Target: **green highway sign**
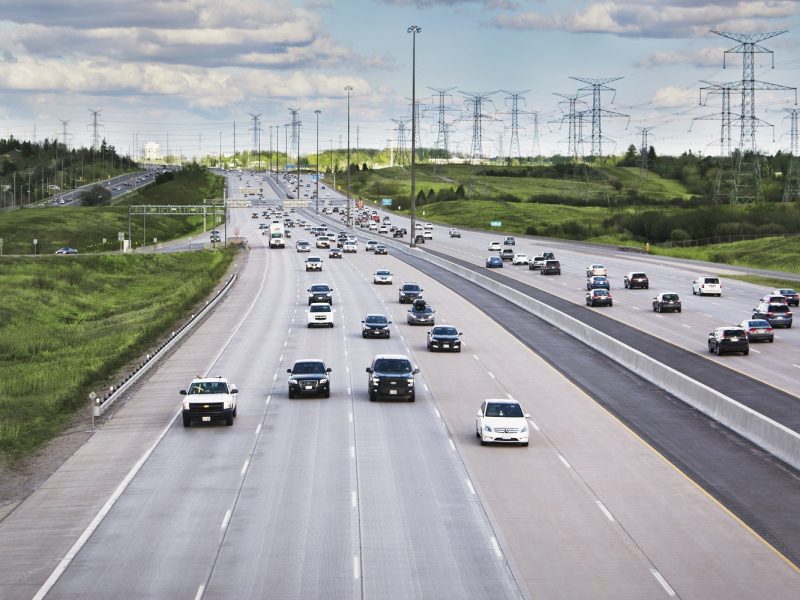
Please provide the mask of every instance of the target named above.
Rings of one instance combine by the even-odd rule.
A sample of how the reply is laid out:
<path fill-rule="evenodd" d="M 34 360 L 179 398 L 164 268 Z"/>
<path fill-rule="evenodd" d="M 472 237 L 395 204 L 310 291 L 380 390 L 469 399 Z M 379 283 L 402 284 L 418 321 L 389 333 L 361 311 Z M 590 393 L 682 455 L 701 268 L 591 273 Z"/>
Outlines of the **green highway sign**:
<path fill-rule="evenodd" d="M 491 221 L 490 224 L 491 227 L 500 227 L 502 226 L 502 222 L 500 221 Z"/>

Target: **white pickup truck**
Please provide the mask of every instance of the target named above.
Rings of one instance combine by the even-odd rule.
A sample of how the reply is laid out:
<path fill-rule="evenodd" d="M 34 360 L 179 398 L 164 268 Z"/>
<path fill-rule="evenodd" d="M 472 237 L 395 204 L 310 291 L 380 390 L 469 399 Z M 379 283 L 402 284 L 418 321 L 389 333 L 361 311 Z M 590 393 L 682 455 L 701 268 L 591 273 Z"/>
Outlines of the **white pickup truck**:
<path fill-rule="evenodd" d="M 198 378 L 192 380 L 188 388 L 180 390 L 180 394 L 186 396 L 182 404 L 182 417 L 184 427 L 189 427 L 192 421 L 211 422 L 215 420 L 225 420 L 227 426 L 232 426 L 237 415 L 237 399 L 238 389 L 224 377 L 218 377 Z"/>

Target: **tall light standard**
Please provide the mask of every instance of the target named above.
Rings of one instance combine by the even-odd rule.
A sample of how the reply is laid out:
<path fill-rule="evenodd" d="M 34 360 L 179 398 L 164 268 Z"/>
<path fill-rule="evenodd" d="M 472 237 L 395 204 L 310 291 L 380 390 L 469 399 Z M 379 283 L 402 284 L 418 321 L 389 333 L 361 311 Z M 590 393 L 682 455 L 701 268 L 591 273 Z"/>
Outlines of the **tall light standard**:
<path fill-rule="evenodd" d="M 289 191 L 288 168 L 288 128 L 291 124 L 284 124 L 285 138 L 285 154 L 284 177 L 284 182 L 285 194 L 287 200 L 289 197 Z"/>
<path fill-rule="evenodd" d="M 315 211 L 318 215 L 319 211 L 319 117 L 321 110 L 317 109 L 313 112 L 315 112 L 316 120 L 316 163 L 315 168 L 316 172 Z"/>
<path fill-rule="evenodd" d="M 413 25 L 408 27 L 407 32 L 412 34 L 412 114 L 411 119 L 412 123 L 411 142 L 411 195 L 410 204 L 411 208 L 410 223 L 410 247 L 416 247 L 415 239 L 416 207 L 415 172 L 415 163 L 416 121 L 415 79 L 415 50 L 416 34 L 420 33 L 422 29 L 419 26 Z"/>
<path fill-rule="evenodd" d="M 352 227 L 351 217 L 350 186 L 350 107 L 350 93 L 353 89 L 352 85 L 347 85 L 344 89 L 347 93 L 347 163 L 346 167 L 347 173 L 346 208 L 346 218 L 348 227 Z"/>

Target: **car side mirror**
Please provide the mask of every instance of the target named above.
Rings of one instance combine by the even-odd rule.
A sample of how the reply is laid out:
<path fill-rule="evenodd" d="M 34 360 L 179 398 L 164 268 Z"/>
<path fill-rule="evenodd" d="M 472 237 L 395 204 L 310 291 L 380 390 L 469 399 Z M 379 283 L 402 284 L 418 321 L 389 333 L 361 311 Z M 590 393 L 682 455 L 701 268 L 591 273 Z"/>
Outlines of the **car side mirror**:
<path fill-rule="evenodd" d="M 361 323 L 364 324 L 365 322 L 366 321 L 362 320 Z"/>
<path fill-rule="evenodd" d="M 326 372 L 328 373 L 332 372 L 332 368 L 328 367 L 330 368 L 326 368 Z"/>
<path fill-rule="evenodd" d="M 412 372 L 412 374 L 418 374 L 420 372 L 419 368 L 414 368 Z"/>
<path fill-rule="evenodd" d="M 476 414 L 477 417 L 482 417 L 483 415 L 481 410 L 478 410 Z"/>
<path fill-rule="evenodd" d="M 532 416 L 528 413 L 525 413 L 524 416 L 526 419 L 530 419 L 531 417 Z"/>
<path fill-rule="evenodd" d="M 229 393 L 232 394 L 238 394 L 239 391 L 238 388 L 232 388 Z"/>
<path fill-rule="evenodd" d="M 373 374 L 373 369 L 371 367 L 367 367 L 366 370 L 366 372 L 371 374 L 372 372 Z"/>
<path fill-rule="evenodd" d="M 292 373 L 292 369 L 290 367 L 288 370 L 287 368 L 287 373 L 291 374 Z"/>
<path fill-rule="evenodd" d="M 388 324 L 392 324 L 392 321 L 388 321 L 387 325 Z"/>
<path fill-rule="evenodd" d="M 181 389 L 179 393 L 181 394 L 179 395 L 187 395 L 187 390 L 185 389 Z"/>

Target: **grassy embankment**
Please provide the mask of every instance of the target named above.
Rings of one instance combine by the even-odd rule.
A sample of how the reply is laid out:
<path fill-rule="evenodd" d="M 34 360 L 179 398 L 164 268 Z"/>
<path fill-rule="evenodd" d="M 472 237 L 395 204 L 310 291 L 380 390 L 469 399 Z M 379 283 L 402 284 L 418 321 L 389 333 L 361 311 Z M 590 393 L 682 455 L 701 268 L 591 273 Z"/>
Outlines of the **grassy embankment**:
<path fill-rule="evenodd" d="M 0 236 L 3 240 L 3 253 L 25 255 L 34 253 L 33 240 L 38 239 L 37 254 L 52 254 L 61 246 L 70 246 L 78 249 L 81 254 L 95 252 L 119 250 L 118 232 L 128 233 L 128 204 L 203 204 L 203 199 L 222 198 L 223 179 L 206 172 L 188 170 L 177 173 L 174 180 L 158 185 L 151 185 L 125 196 L 115 206 L 83 207 L 54 207 L 26 209 L 0 214 Z M 134 248 L 142 246 L 145 239 L 149 245 L 155 237 L 161 242 L 197 232 L 202 229 L 202 217 L 159 216 L 148 218 L 145 224 L 140 216 L 131 221 L 132 244 Z"/>
<path fill-rule="evenodd" d="M 187 315 L 190 308 L 208 294 L 219 281 L 232 261 L 234 250 L 180 254 L 68 256 L 3 258 L 0 262 L 0 297 L 4 298 L 0 312 L 0 460 L 11 461 L 30 455 L 58 433 L 80 407 L 86 407 L 88 392 L 99 387 L 117 370 L 143 353 L 162 334 Z"/>

